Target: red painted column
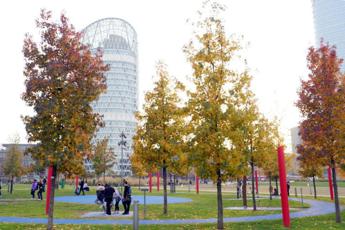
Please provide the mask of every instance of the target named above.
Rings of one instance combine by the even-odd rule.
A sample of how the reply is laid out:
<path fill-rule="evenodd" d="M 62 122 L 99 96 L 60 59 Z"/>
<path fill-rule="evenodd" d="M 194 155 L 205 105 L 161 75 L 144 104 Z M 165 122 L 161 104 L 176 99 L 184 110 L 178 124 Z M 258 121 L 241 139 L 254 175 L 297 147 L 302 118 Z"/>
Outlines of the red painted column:
<path fill-rule="evenodd" d="M 79 185 L 79 178 L 80 177 L 76 176 L 75 181 L 75 190 L 77 190 Z"/>
<path fill-rule="evenodd" d="M 196 187 L 196 193 L 199 194 L 199 178 L 197 175 L 195 179 Z"/>
<path fill-rule="evenodd" d="M 279 146 L 278 149 L 278 160 L 279 174 L 280 182 L 281 198 L 281 202 L 283 219 L 283 223 L 285 227 L 290 227 L 290 222 L 289 207 L 287 190 L 286 173 L 284 155 L 284 150 L 283 146 Z"/>
<path fill-rule="evenodd" d="M 256 169 L 255 172 L 255 178 L 256 188 L 255 186 L 256 190 L 256 194 L 258 194 L 258 173 Z"/>
<path fill-rule="evenodd" d="M 50 204 L 50 200 L 51 188 L 52 184 L 51 182 L 53 170 L 53 166 L 49 166 L 48 170 L 47 185 L 46 203 L 46 209 L 45 211 L 48 216 L 48 213 Z"/>
<path fill-rule="evenodd" d="M 329 183 L 330 197 L 332 201 L 334 198 L 333 188 L 332 175 L 331 168 L 332 167 L 328 166 L 328 171 L 327 169 L 328 173 L 328 181 Z"/>
<path fill-rule="evenodd" d="M 161 190 L 160 189 L 160 173 L 161 172 L 157 171 L 157 191 Z"/>
<path fill-rule="evenodd" d="M 152 173 L 150 172 L 148 176 L 149 176 L 149 192 L 152 192 Z"/>

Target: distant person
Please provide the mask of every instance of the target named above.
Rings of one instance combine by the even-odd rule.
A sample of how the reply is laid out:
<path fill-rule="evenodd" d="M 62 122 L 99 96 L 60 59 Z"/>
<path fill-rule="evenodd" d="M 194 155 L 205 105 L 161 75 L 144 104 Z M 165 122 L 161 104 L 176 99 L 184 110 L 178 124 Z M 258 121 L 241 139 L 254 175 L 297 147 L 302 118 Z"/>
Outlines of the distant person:
<path fill-rule="evenodd" d="M 43 182 L 40 180 L 37 184 L 38 192 L 37 193 L 38 199 L 42 200 L 43 198 L 43 196 L 42 196 L 44 185 L 43 187 Z"/>
<path fill-rule="evenodd" d="M 96 196 L 97 198 L 95 202 L 98 204 L 102 204 L 103 206 L 104 200 L 104 193 L 105 187 L 101 184 L 99 183 L 96 189 Z"/>
<path fill-rule="evenodd" d="M 32 184 L 31 191 L 32 199 L 36 198 L 35 197 L 35 192 L 38 188 L 38 184 L 36 179 L 35 178 Z"/>
<path fill-rule="evenodd" d="M 86 180 L 83 186 L 83 190 L 85 191 L 89 191 L 90 190 L 88 185 Z"/>
<path fill-rule="evenodd" d="M 107 184 L 105 186 L 104 194 L 104 198 L 106 199 L 104 199 L 106 203 L 106 213 L 107 215 L 111 215 L 111 206 L 113 199 L 113 195 L 115 191 L 114 188 Z"/>
<path fill-rule="evenodd" d="M 125 179 L 123 180 L 124 188 L 123 200 L 122 202 L 124 207 L 124 211 L 122 215 L 128 215 L 129 213 L 131 202 L 131 188 L 127 181 Z"/>
<path fill-rule="evenodd" d="M 119 202 L 121 201 L 122 197 L 120 192 L 119 192 L 117 187 L 114 188 L 115 191 L 113 196 L 115 203 L 115 214 L 119 214 Z"/>
<path fill-rule="evenodd" d="M 288 180 L 287 185 L 287 191 L 289 197 L 290 194 L 290 182 Z"/>
<path fill-rule="evenodd" d="M 83 195 L 85 195 L 84 188 L 84 180 L 81 180 L 79 184 L 79 190 L 77 195 L 80 195 L 82 191 Z"/>
<path fill-rule="evenodd" d="M 44 177 L 42 182 L 43 184 L 43 192 L 45 192 L 45 187 L 47 182 L 46 177 Z"/>

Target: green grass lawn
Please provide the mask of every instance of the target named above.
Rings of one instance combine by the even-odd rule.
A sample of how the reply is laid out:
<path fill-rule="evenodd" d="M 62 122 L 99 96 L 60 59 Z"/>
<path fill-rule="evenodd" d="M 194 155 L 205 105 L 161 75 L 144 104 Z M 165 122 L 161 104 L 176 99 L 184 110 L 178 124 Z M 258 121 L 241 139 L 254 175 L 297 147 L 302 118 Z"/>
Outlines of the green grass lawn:
<path fill-rule="evenodd" d="M 193 192 L 185 192 L 183 193 L 169 194 L 169 196 L 183 197 L 192 199 L 192 202 L 179 204 L 168 204 L 168 215 L 163 215 L 163 205 L 147 205 L 146 219 L 180 219 L 213 218 L 217 218 L 217 212 L 216 193 L 202 193 L 197 195 Z M 30 185 L 16 185 L 14 192 L 12 195 L 5 192 L 0 202 L 0 216 L 36 217 L 46 217 L 45 212 L 45 201 L 34 200 L 30 200 L 30 195 L 29 193 Z M 93 204 L 86 205 L 84 204 L 74 204 L 70 203 L 56 202 L 54 208 L 54 218 L 80 218 L 81 215 L 87 212 L 96 211 L 101 211 L 99 205 Z M 224 209 L 224 217 L 233 217 L 255 215 L 259 215 L 279 213 L 279 211 L 258 211 L 254 212 L 250 210 L 241 211 L 229 210 Z M 227 193 L 223 195 L 223 206 L 227 207 L 242 206 L 242 200 L 227 200 L 230 198 L 235 198 L 233 194 Z M 281 202 L 277 199 L 271 200 L 265 199 L 263 200 L 257 200 L 257 206 L 272 207 L 279 207 Z M 56 190 L 56 196 L 60 196 L 73 195 L 73 187 L 68 186 L 63 189 Z M 290 201 L 290 207 L 301 208 L 301 203 L 292 201 Z M 140 205 L 140 218 L 143 218 L 143 205 Z M 135 189 L 132 190 L 135 195 L 142 195 L 142 193 Z M 251 196 L 248 196 L 248 206 L 252 206 Z M 148 195 L 162 195 L 162 191 L 160 192 L 154 192 Z M 91 191 L 86 194 L 95 194 L 94 188 L 91 186 Z M 106 217 L 109 219 L 114 217 Z"/>
<path fill-rule="evenodd" d="M 193 192 L 183 192 L 185 193 L 167 194 L 171 196 L 190 198 L 194 201 L 189 203 L 179 204 L 169 204 L 167 216 L 162 215 L 163 205 L 147 205 L 147 219 L 177 219 L 200 218 L 215 218 L 217 214 L 216 194 L 209 192 L 203 192 L 197 195 Z M 45 202 L 34 200 L 21 200 L 30 198 L 29 190 L 31 185 L 16 185 L 14 193 L 11 195 L 3 190 L 3 196 L 0 200 L 0 216 L 46 217 L 44 213 Z M 292 225 L 292 229 L 345 229 L 345 224 L 335 224 L 334 218 L 334 214 L 315 217 L 311 217 L 291 220 Z M 95 205 L 88 205 L 64 203 L 57 202 L 55 206 L 54 218 L 79 218 L 82 213 L 93 211 L 100 211 L 99 206 Z M 262 221 L 251 223 L 225 223 L 226 229 L 284 229 L 280 220 L 274 221 Z M 175 229 L 216 229 L 214 224 L 190 224 L 188 225 L 160 225 L 140 226 L 140 229 Z M 132 229 L 132 226 L 96 225 L 56 225 L 56 229 Z M 252 215 L 262 215 L 266 214 L 279 213 L 279 211 L 236 211 L 224 210 L 224 217 L 234 217 Z M 46 225 L 28 224 L 18 224 L 0 223 L 0 230 L 13 229 L 46 229 Z M 242 200 L 226 200 L 230 198 L 235 198 L 233 194 L 227 193 L 223 195 L 223 207 L 238 206 L 242 206 Z M 257 200 L 258 206 L 268 206 L 275 207 L 280 206 L 280 201 L 277 199 L 270 201 L 269 199 Z M 68 186 L 63 189 L 58 189 L 55 196 L 73 195 L 73 187 Z M 302 207 L 300 202 L 290 202 L 290 207 Z M 135 195 L 142 195 L 136 189 L 132 189 Z M 154 192 L 148 195 L 162 195 L 162 192 Z M 93 187 L 87 194 L 95 194 Z M 248 205 L 252 206 L 250 195 L 248 198 Z M 318 199 L 328 201 L 330 198 L 323 197 Z M 345 199 L 341 199 L 342 205 L 345 205 Z M 140 207 L 141 214 L 141 218 L 143 218 L 142 214 L 143 206 Z M 345 221 L 345 212 L 342 212 L 342 217 Z"/>

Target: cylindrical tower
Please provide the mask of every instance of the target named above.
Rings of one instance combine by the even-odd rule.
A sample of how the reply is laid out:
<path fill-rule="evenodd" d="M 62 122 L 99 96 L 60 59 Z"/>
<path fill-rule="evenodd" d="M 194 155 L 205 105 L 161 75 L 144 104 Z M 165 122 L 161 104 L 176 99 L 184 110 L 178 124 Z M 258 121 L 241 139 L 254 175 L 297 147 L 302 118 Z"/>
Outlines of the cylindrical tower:
<path fill-rule="evenodd" d="M 94 142 L 105 138 L 109 138 L 109 145 L 114 151 L 117 156 L 117 164 L 113 169 L 118 175 L 125 176 L 131 174 L 131 168 L 129 158 L 132 148 L 132 138 L 135 132 L 136 122 L 134 114 L 137 110 L 138 106 L 138 91 L 137 62 L 137 37 L 136 32 L 132 26 L 127 22 L 118 18 L 105 18 L 92 23 L 83 30 L 83 35 L 82 40 L 84 44 L 88 44 L 94 53 L 99 47 L 103 52 L 103 61 L 111 68 L 106 72 L 107 91 L 99 97 L 99 99 L 92 105 L 95 111 L 104 116 L 105 127 L 101 128 L 97 133 Z M 120 144 L 122 131 L 125 135 L 126 147 Z"/>

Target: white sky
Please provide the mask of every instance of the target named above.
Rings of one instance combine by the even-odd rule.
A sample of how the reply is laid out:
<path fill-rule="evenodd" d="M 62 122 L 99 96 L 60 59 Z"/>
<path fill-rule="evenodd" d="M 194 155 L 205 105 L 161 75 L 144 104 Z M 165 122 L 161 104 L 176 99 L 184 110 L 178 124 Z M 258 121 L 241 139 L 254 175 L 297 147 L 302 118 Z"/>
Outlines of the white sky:
<path fill-rule="evenodd" d="M 31 109 L 27 107 L 20 97 L 24 89 L 23 63 L 22 47 L 25 32 L 36 35 L 35 22 L 42 7 L 53 11 L 53 17 L 57 18 L 64 11 L 74 26 L 80 30 L 96 20 L 107 17 L 117 17 L 128 21 L 135 29 L 138 35 L 139 67 L 139 87 L 140 109 L 143 102 L 143 95 L 152 85 L 153 81 L 152 77 L 155 73 L 155 63 L 159 60 L 165 61 L 171 74 L 180 79 L 190 74 L 190 69 L 181 48 L 192 38 L 190 27 L 185 21 L 189 18 L 195 18 L 196 12 L 201 6 L 202 0 L 144 0 L 99 0 L 95 1 L 47 0 L 38 0 L 26 1 L 13 0 L 0 2 L 0 60 L 1 66 L 0 89 L 0 143 L 9 142 L 9 137 L 16 133 L 20 134 L 21 142 L 26 143 L 26 133 L 20 116 L 30 113 Z M 294 104 L 297 99 L 296 92 L 300 84 L 300 78 L 307 76 L 306 57 L 308 47 L 314 44 L 314 36 L 311 0 L 230 0 L 225 2 L 227 6 L 227 10 L 224 16 L 226 28 L 229 35 L 233 33 L 239 36 L 243 35 L 244 41 L 249 44 L 243 53 L 254 77 L 253 84 L 253 89 L 258 100 L 260 110 L 270 118 L 277 116 L 281 121 L 281 127 L 286 143 L 290 149 L 290 129 L 298 124 L 299 114 Z"/>

